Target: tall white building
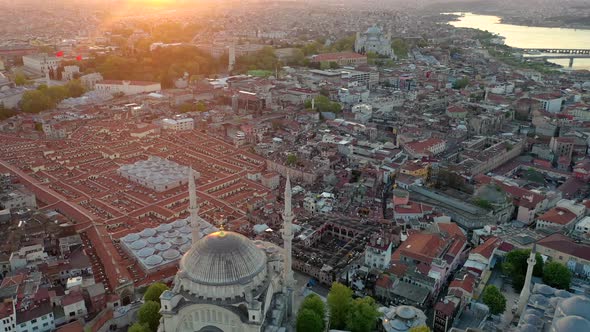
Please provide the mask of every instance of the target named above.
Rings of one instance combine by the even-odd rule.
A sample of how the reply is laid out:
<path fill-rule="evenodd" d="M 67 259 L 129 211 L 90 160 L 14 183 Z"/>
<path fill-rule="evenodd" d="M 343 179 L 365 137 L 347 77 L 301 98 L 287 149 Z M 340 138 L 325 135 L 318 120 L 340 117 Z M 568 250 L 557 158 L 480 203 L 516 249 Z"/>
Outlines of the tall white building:
<path fill-rule="evenodd" d="M 363 33 L 357 32 L 356 36 L 355 45 L 355 52 L 360 53 L 366 54 L 368 52 L 373 52 L 384 56 L 395 57 L 393 50 L 391 46 L 391 38 L 389 34 L 383 34 L 382 30 L 376 26 L 372 26 Z"/>
<path fill-rule="evenodd" d="M 34 54 L 26 55 L 22 57 L 24 67 L 27 69 L 39 74 L 45 75 L 49 70 L 51 68 L 57 68 L 61 62 L 61 58 L 57 57 L 53 55 L 49 55 L 45 53 L 41 53 L 39 54 Z"/>

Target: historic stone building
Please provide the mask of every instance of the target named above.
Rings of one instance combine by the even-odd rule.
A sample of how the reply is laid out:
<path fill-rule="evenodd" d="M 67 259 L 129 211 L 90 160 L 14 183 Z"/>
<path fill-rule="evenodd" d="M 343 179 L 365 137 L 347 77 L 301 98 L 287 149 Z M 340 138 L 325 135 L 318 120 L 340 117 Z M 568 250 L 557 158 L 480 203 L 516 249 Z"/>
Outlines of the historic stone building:
<path fill-rule="evenodd" d="M 373 52 L 384 56 L 393 57 L 395 56 L 393 50 L 391 46 L 391 38 L 389 34 L 383 34 L 382 30 L 376 26 L 372 26 L 364 33 L 357 32 L 356 36 L 355 45 L 355 52 L 360 53 L 366 54 L 368 52 Z"/>

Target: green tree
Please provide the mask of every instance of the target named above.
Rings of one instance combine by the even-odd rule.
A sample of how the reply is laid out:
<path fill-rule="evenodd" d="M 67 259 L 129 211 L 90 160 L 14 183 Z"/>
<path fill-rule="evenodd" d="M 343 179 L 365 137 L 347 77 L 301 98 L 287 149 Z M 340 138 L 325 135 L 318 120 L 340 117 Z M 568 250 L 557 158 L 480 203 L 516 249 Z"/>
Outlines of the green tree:
<path fill-rule="evenodd" d="M 297 156 L 294 154 L 289 154 L 287 157 L 286 161 L 289 166 L 295 165 L 297 162 Z"/>
<path fill-rule="evenodd" d="M 195 110 L 195 105 L 191 103 L 182 103 L 178 108 L 179 112 L 184 113 L 191 112 Z"/>
<path fill-rule="evenodd" d="M 26 76 L 22 73 L 19 72 L 15 74 L 14 79 L 15 84 L 19 86 L 25 85 L 29 83 Z"/>
<path fill-rule="evenodd" d="M 199 112 L 206 112 L 207 110 L 207 108 L 205 104 L 201 101 L 199 101 L 196 105 L 196 110 Z"/>
<path fill-rule="evenodd" d="M 567 290 L 570 288 L 572 275 L 570 270 L 564 265 L 558 262 L 550 262 L 545 265 L 543 272 L 543 280 L 547 285 L 561 289 Z"/>
<path fill-rule="evenodd" d="M 391 46 L 396 56 L 401 59 L 407 58 L 409 50 L 409 48 L 407 44 L 403 39 L 397 38 L 392 41 L 392 42 Z"/>
<path fill-rule="evenodd" d="M 147 301 L 154 301 L 159 302 L 160 296 L 164 291 L 169 290 L 169 287 L 165 284 L 160 282 L 156 282 L 156 283 L 151 284 L 146 291 L 144 295 L 144 300 Z"/>
<path fill-rule="evenodd" d="M 20 103 L 21 103 L 21 108 L 24 112 L 31 113 L 38 113 L 45 110 L 49 109 L 55 106 L 53 100 L 40 90 L 29 90 L 24 93 Z"/>
<path fill-rule="evenodd" d="M 139 323 L 146 326 L 150 332 L 156 332 L 159 325 L 159 321 L 162 315 L 159 313 L 160 307 L 160 303 L 153 301 L 146 301 L 140 308 L 138 311 L 138 315 Z"/>
<path fill-rule="evenodd" d="M 303 301 L 301 305 L 299 310 L 306 310 L 304 309 L 310 310 L 317 314 L 321 319 L 322 323 L 324 322 L 326 312 L 326 308 L 324 303 L 320 297 L 316 294 L 309 294 Z M 323 325 L 322 328 L 323 330 Z"/>
<path fill-rule="evenodd" d="M 530 255 L 530 250 L 513 250 L 507 254 L 502 267 L 503 272 L 512 279 L 513 288 L 517 291 L 521 290 L 524 283 L 526 273 L 528 265 L 527 260 Z M 543 261 L 541 255 L 537 253 L 536 256 L 536 263 L 533 270 L 533 275 L 539 277 L 543 276 Z"/>
<path fill-rule="evenodd" d="M 324 329 L 324 321 L 317 313 L 310 309 L 300 309 L 297 316 L 296 323 L 296 332 L 322 332 Z"/>
<path fill-rule="evenodd" d="M 0 121 L 3 120 L 7 119 L 17 114 L 17 113 L 15 110 L 8 108 L 5 107 L 3 103 L 0 102 Z"/>
<path fill-rule="evenodd" d="M 81 96 L 84 94 L 85 90 L 80 81 L 80 80 L 76 79 L 70 81 L 66 83 L 65 88 L 66 88 L 68 93 L 68 97 L 71 97 L 76 98 Z"/>
<path fill-rule="evenodd" d="M 429 327 L 425 325 L 420 325 L 422 326 L 417 326 L 410 329 L 409 332 L 429 332 L 431 331 Z"/>
<path fill-rule="evenodd" d="M 330 62 L 329 64 L 329 68 L 332 69 L 338 69 L 340 67 L 337 62 Z"/>
<path fill-rule="evenodd" d="M 135 323 L 129 327 L 127 332 L 150 332 L 149 328 L 139 323 Z"/>
<path fill-rule="evenodd" d="M 347 329 L 353 332 L 369 332 L 374 330 L 377 320 L 381 313 L 377 310 L 377 306 L 373 298 L 366 296 L 368 297 L 354 299 L 351 303 L 346 325 Z"/>
<path fill-rule="evenodd" d="M 337 282 L 332 284 L 330 291 L 327 298 L 327 301 L 330 314 L 330 324 L 331 328 L 338 329 L 344 329 L 347 324 L 347 320 L 350 310 L 352 303 L 352 290 L 344 285 Z"/>
<path fill-rule="evenodd" d="M 456 80 L 453 85 L 453 89 L 463 89 L 468 86 L 469 82 L 469 79 L 467 78 L 462 78 L 457 80 Z"/>
<path fill-rule="evenodd" d="M 482 298 L 483 303 L 485 304 L 490 308 L 490 312 L 495 315 L 501 314 L 505 311 L 506 307 L 506 299 L 503 294 L 499 291 L 497 287 L 493 285 L 489 285 L 485 287 Z"/>
<path fill-rule="evenodd" d="M 42 90 L 46 96 L 47 96 L 52 100 L 53 104 L 56 104 L 65 99 L 68 97 L 68 89 L 64 86 L 52 86 L 50 87 L 46 87 L 48 88 Z"/>
<path fill-rule="evenodd" d="M 315 101 L 314 103 L 315 109 L 321 112 L 330 112 L 337 113 L 341 111 L 342 107 L 338 102 L 334 102 L 332 101 L 327 97 L 323 95 L 318 95 L 320 96 L 314 97 Z M 312 101 L 311 100 L 307 100 L 304 105 L 307 108 L 311 108 Z"/>

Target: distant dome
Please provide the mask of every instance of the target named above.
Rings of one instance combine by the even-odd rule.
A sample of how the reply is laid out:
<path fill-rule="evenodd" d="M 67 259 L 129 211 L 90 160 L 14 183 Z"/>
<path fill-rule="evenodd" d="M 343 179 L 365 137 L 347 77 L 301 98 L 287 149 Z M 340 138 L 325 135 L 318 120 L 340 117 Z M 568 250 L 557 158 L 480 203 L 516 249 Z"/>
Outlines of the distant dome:
<path fill-rule="evenodd" d="M 376 26 L 371 26 L 373 27 L 368 28 L 366 32 L 367 34 L 376 35 L 381 34 L 381 30 L 380 28 Z"/>
<path fill-rule="evenodd" d="M 554 322 L 550 331 L 553 332 L 573 332 L 590 331 L 590 323 L 588 320 L 578 316 L 570 316 L 564 317 L 559 319 Z"/>
<path fill-rule="evenodd" d="M 590 320 L 590 299 L 582 296 L 574 296 L 561 301 L 557 306 L 555 315 L 556 317 L 575 316 L 579 316 L 586 319 L 586 320 Z"/>
<path fill-rule="evenodd" d="M 195 243 L 189 251 L 185 254 L 180 263 L 180 268 L 190 280 L 199 284 L 212 285 L 229 285 L 246 283 L 253 279 L 266 268 L 266 254 L 251 241 L 244 236 L 237 233 L 226 231 L 211 233 Z"/>

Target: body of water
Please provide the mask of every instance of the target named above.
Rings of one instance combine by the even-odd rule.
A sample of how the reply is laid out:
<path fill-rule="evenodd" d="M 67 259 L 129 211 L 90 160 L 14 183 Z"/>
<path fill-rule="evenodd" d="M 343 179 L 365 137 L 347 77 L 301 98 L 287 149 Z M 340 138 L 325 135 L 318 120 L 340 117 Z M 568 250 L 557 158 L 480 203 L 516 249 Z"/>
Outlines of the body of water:
<path fill-rule="evenodd" d="M 460 15 L 463 14 L 458 21 L 448 22 L 453 26 L 458 27 L 473 28 L 491 32 L 505 37 L 505 43 L 509 46 L 519 48 L 574 48 L 585 49 L 590 48 L 590 30 L 559 28 L 531 27 L 500 23 L 500 17 L 487 15 L 480 15 L 469 13 L 452 13 Z M 590 69 L 590 59 L 575 59 L 573 69 Z M 569 59 L 554 59 L 549 61 L 568 67 Z"/>

